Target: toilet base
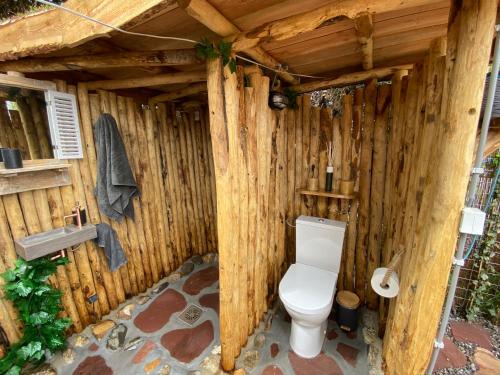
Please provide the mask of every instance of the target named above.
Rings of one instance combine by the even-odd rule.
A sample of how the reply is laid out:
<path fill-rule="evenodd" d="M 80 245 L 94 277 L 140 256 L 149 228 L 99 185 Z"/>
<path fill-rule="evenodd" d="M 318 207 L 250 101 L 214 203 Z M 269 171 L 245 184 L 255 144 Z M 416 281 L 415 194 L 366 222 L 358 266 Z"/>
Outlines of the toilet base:
<path fill-rule="evenodd" d="M 305 358 L 313 358 L 320 354 L 326 334 L 327 320 L 316 326 L 304 326 L 292 319 L 290 341 L 290 345 L 293 351 L 299 356 Z"/>

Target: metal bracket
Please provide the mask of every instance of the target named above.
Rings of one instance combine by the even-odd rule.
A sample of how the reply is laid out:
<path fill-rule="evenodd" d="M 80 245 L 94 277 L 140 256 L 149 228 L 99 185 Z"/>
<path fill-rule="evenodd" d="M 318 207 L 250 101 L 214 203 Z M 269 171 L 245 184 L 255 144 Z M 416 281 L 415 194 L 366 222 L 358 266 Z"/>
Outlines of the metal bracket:
<path fill-rule="evenodd" d="M 457 265 L 461 267 L 463 267 L 465 264 L 465 260 L 463 258 L 461 259 L 454 258 L 453 261 L 453 265 Z"/>
<path fill-rule="evenodd" d="M 434 343 L 434 347 L 436 348 L 443 349 L 444 347 L 444 343 L 441 341 L 439 341 L 435 340 Z"/>
<path fill-rule="evenodd" d="M 472 169 L 472 174 L 484 174 L 485 170 L 485 169 L 481 167 L 477 167 Z"/>

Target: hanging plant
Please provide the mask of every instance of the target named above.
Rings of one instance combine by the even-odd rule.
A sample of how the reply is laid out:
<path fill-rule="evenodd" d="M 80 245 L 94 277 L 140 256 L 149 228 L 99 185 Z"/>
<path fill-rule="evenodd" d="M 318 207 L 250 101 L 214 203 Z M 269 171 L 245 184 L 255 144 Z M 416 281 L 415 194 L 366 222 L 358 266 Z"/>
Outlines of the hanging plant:
<path fill-rule="evenodd" d="M 67 318 L 58 318 L 59 314 L 63 309 L 61 305 L 61 292 L 47 283 L 48 278 L 55 273 L 57 266 L 67 264 L 67 258 L 62 258 L 52 261 L 46 258 L 41 258 L 27 262 L 21 258 L 16 261 L 15 268 L 7 271 L 0 276 L 7 282 L 4 286 L 5 298 L 11 301 L 18 310 L 20 319 L 24 326 L 23 336 L 18 343 L 12 345 L 7 353 L 0 361 L 0 374 L 18 375 L 27 363 L 39 363 L 44 359 L 46 350 L 52 353 L 65 348 L 66 342 L 65 330 L 71 325 L 71 320 Z"/>
<path fill-rule="evenodd" d="M 197 43 L 195 46 L 197 56 L 201 59 L 206 60 L 210 59 L 221 58 L 224 66 L 228 65 L 230 70 L 232 73 L 236 72 L 237 64 L 235 57 L 232 56 L 232 43 L 220 39 L 218 45 L 204 37 L 201 42 Z"/>

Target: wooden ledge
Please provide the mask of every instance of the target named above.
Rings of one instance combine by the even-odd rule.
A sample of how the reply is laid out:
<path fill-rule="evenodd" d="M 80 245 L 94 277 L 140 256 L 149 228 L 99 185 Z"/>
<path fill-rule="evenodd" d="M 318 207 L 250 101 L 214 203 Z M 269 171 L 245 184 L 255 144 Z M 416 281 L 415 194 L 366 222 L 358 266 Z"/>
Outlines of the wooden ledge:
<path fill-rule="evenodd" d="M 341 194 L 340 192 L 329 192 L 322 190 L 316 191 L 312 191 L 305 189 L 302 189 L 298 190 L 300 194 L 304 195 L 308 195 L 324 197 L 340 199 L 352 200 L 356 198 L 356 194 L 348 195 Z"/>
<path fill-rule="evenodd" d="M 12 194 L 21 192 L 55 187 L 69 185 L 71 181 L 68 169 L 72 165 L 68 162 L 55 159 L 42 159 L 38 160 L 27 160 L 23 161 L 23 168 L 13 169 L 6 169 L 4 163 L 0 163 L 0 195 Z"/>

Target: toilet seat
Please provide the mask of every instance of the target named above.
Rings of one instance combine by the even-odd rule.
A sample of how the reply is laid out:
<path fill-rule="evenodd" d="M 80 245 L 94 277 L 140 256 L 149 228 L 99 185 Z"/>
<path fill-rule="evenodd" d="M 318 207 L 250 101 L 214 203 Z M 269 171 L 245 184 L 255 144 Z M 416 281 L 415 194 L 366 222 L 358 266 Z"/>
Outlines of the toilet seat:
<path fill-rule="evenodd" d="M 279 294 L 282 301 L 291 308 L 299 313 L 311 315 L 318 313 L 326 308 L 331 307 L 333 300 L 338 274 L 308 265 L 296 263 L 290 266 L 280 283 L 279 288 Z"/>

